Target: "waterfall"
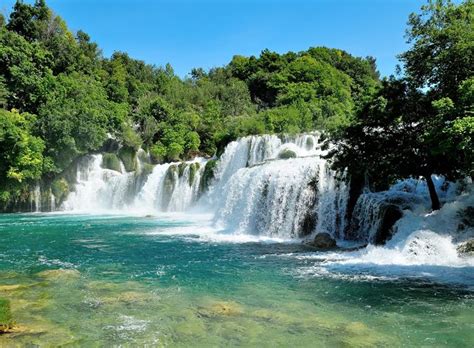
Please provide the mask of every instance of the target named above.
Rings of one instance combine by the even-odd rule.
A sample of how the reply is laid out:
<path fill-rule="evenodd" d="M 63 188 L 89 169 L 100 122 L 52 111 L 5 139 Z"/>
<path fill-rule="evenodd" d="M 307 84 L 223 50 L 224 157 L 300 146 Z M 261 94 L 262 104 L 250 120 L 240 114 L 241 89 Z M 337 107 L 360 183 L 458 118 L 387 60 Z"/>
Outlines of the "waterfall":
<path fill-rule="evenodd" d="M 90 212 L 112 210 L 163 211 L 183 211 L 190 207 L 198 198 L 199 182 L 205 161 L 199 158 L 193 161 L 178 163 L 169 163 L 155 166 L 150 173 L 145 173 L 142 156 L 138 156 L 137 170 L 133 172 L 127 172 L 120 161 L 120 171 L 103 168 L 103 158 L 101 154 L 84 157 L 77 165 L 76 182 L 74 190 L 63 204 L 62 208 L 66 210 Z"/>
<path fill-rule="evenodd" d="M 115 210 L 158 212 L 186 211 L 195 206 L 215 213 L 214 223 L 234 233 L 246 233 L 282 238 L 301 237 L 318 232 L 327 232 L 336 237 L 343 237 L 348 191 L 343 175 L 336 179 L 336 174 L 322 157 L 323 152 L 319 132 L 294 136 L 283 136 L 269 135 L 244 137 L 227 145 L 214 170 L 214 177 L 207 191 L 202 187 L 207 160 L 199 157 L 191 161 L 150 165 L 148 156 L 142 149 L 137 153 L 138 163 L 136 172 L 126 172 L 122 163 L 113 170 L 104 168 L 104 157 L 100 154 L 85 156 L 76 166 L 76 184 L 61 208 L 65 210 L 93 212 Z"/>
<path fill-rule="evenodd" d="M 215 176 L 215 184 L 210 187 L 208 196 L 212 197 L 219 194 L 228 181 L 240 168 L 251 167 L 269 160 L 274 160 L 278 158 L 279 154 L 289 151 L 293 152 L 296 157 L 307 157 L 312 156 L 316 157 L 322 153 L 319 142 L 320 137 L 320 133 L 311 133 L 292 137 L 288 136 L 281 138 L 275 135 L 249 136 L 230 143 L 226 147 L 217 165 Z"/>
<path fill-rule="evenodd" d="M 41 203 L 41 187 L 39 183 L 37 183 L 34 189 L 30 194 L 31 199 L 30 200 L 30 206 L 31 206 L 30 210 L 36 212 L 40 212 L 42 208 Z"/>
<path fill-rule="evenodd" d="M 142 148 L 136 153 L 137 162 L 136 171 L 127 172 L 123 163 L 113 154 L 98 154 L 85 156 L 76 163 L 75 183 L 70 183 L 70 192 L 66 200 L 58 208 L 50 189 L 44 189 L 37 185 L 30 195 L 32 210 L 40 211 L 42 206 L 70 211 L 93 212 L 113 211 L 145 213 L 170 212 L 180 212 L 194 210 L 213 213 L 215 227 L 229 234 L 252 234 L 257 236 L 286 239 L 307 237 L 322 232 L 328 233 L 337 239 L 355 240 L 372 244 L 382 244 L 401 234 L 399 221 L 405 221 L 409 213 L 422 215 L 429 211 L 430 201 L 425 180 L 409 179 L 400 181 L 384 192 L 363 192 L 356 201 L 350 222 L 346 212 L 349 199 L 349 183 L 344 174 L 333 171 L 323 156 L 328 153 L 318 132 L 291 136 L 264 135 L 244 137 L 228 144 L 220 157 L 211 161 L 200 157 L 189 161 L 152 165 L 148 154 Z M 456 185 L 445 181 L 442 177 L 432 176 L 442 202 L 450 202 L 456 194 Z M 48 194 L 50 198 L 42 201 L 41 197 Z"/>
<path fill-rule="evenodd" d="M 428 211 L 431 205 L 426 180 L 414 178 L 397 181 L 389 190 L 381 192 L 373 192 L 367 191 L 361 194 L 356 203 L 347 237 L 353 239 L 374 243 L 385 241 L 385 236 L 380 235 L 388 231 L 381 231 L 388 226 L 382 226 L 387 219 L 387 214 L 398 208 L 401 216 L 403 210 L 417 210 Z M 440 199 L 443 202 L 454 199 L 456 192 L 456 185 L 445 181 L 443 177 L 437 176 L 432 176 Z"/>
<path fill-rule="evenodd" d="M 328 232 L 336 237 L 340 236 L 344 228 L 345 209 L 348 193 L 344 180 L 338 180 L 334 171 L 330 170 L 325 160 L 321 158 L 322 151 L 318 133 L 280 138 L 274 135 L 245 137 L 228 145 L 216 169 L 215 181 L 206 197 L 208 206 L 217 207 L 215 219 L 217 223 L 236 233 L 249 233 L 281 238 L 300 237 L 317 232 Z"/>
<path fill-rule="evenodd" d="M 184 211 L 192 206 L 198 200 L 200 179 L 205 166 L 206 160 L 197 157 L 195 160 L 181 163 L 168 163 L 155 166 L 152 172 L 147 179 L 134 202 L 134 207 L 138 210 L 142 208 L 154 209 L 161 211 Z"/>

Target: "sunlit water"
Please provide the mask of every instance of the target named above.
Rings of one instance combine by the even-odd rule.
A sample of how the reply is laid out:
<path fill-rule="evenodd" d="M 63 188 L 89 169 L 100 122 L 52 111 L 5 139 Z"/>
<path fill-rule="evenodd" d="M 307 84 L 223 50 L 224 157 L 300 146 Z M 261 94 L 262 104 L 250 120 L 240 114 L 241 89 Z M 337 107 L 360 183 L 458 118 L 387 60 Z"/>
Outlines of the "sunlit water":
<path fill-rule="evenodd" d="M 144 216 L 31 214 L 29 215 L 0 215 L 0 296 L 11 300 L 13 315 L 18 327 L 15 333 L 0 336 L 0 346 L 26 346 L 30 345 L 117 346 L 256 346 L 260 347 L 293 346 L 365 347 L 432 346 L 469 347 L 474 343 L 474 270 L 470 265 L 421 267 L 415 264 L 401 267 L 389 263 L 373 264 L 352 252 L 315 253 L 297 242 L 258 240 L 243 236 L 222 235 L 208 227 L 207 217 L 188 215 Z"/>

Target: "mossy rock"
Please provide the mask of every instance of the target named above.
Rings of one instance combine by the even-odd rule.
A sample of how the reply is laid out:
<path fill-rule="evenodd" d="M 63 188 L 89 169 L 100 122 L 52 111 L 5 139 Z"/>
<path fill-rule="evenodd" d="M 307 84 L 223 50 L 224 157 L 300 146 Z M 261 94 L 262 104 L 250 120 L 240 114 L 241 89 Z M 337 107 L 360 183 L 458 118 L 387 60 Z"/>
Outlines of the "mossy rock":
<path fill-rule="evenodd" d="M 297 156 L 297 154 L 293 151 L 289 149 L 285 149 L 281 151 L 278 156 L 279 159 L 285 159 L 296 158 Z"/>
<path fill-rule="evenodd" d="M 194 182 L 196 174 L 199 170 L 200 168 L 200 164 L 196 162 L 190 165 L 189 181 L 189 185 L 192 186 Z"/>
<path fill-rule="evenodd" d="M 58 178 L 53 181 L 51 185 L 51 189 L 52 193 L 54 196 L 57 204 L 60 205 L 67 197 L 70 191 L 69 185 L 66 179 L 64 178 Z"/>
<path fill-rule="evenodd" d="M 155 166 L 151 164 L 147 163 L 143 163 L 143 164 L 140 175 L 141 174 L 146 176 L 152 173 Z"/>
<path fill-rule="evenodd" d="M 171 165 L 168 169 L 165 175 L 163 186 L 163 198 L 164 196 L 162 210 L 166 210 L 169 204 L 171 197 L 172 194 L 174 190 L 176 183 L 175 177 L 178 172 L 178 166 L 176 165 Z"/>
<path fill-rule="evenodd" d="M 187 163 L 185 162 L 181 162 L 178 166 L 178 174 L 180 178 L 182 177 L 187 166 Z"/>
<path fill-rule="evenodd" d="M 137 167 L 137 157 L 136 152 L 133 148 L 127 147 L 122 147 L 119 151 L 118 155 L 122 162 L 124 166 L 126 171 L 129 172 L 135 171 Z"/>
<path fill-rule="evenodd" d="M 312 137 L 308 137 L 306 140 L 306 145 L 305 143 L 306 150 L 310 150 L 314 148 L 314 141 Z"/>
<path fill-rule="evenodd" d="M 214 178 L 215 176 L 215 172 L 217 164 L 217 160 L 209 160 L 206 164 L 204 170 L 201 180 L 200 187 L 200 191 L 201 193 L 207 191 L 211 182 Z"/>
<path fill-rule="evenodd" d="M 104 153 L 102 156 L 102 165 L 101 163 L 102 168 L 116 171 L 121 172 L 121 169 L 120 160 L 115 153 Z"/>
<path fill-rule="evenodd" d="M 324 232 L 322 233 L 318 233 L 315 237 L 313 241 L 308 244 L 318 249 L 322 249 L 324 250 L 331 249 L 336 247 L 336 243 L 335 239 L 328 233 Z"/>
<path fill-rule="evenodd" d="M 0 334 L 8 331 L 12 329 L 14 324 L 13 321 L 11 313 L 10 301 L 8 299 L 0 298 Z"/>

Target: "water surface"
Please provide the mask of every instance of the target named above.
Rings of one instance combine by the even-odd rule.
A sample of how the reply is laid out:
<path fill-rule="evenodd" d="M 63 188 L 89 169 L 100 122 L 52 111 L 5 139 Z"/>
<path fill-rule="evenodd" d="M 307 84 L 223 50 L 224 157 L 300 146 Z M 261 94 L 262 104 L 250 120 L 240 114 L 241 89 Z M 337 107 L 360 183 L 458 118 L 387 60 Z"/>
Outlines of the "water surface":
<path fill-rule="evenodd" d="M 254 241 L 243 236 L 219 236 L 206 227 L 201 218 L 190 215 L 166 215 L 147 217 L 109 215 L 15 214 L 0 216 L 0 296 L 11 300 L 13 314 L 18 326 L 16 333 L 0 336 L 0 346 L 37 344 L 43 346 L 72 345 L 94 346 L 109 345 L 193 346 L 328 346 L 332 347 L 431 346 L 470 347 L 474 341 L 474 295 L 470 281 L 473 269 L 468 267 L 447 267 L 433 270 L 410 268 L 409 272 L 392 272 L 389 265 L 382 269 L 356 264 L 343 268 L 327 266 L 345 253 L 315 253 L 298 243 L 279 243 L 267 241 Z M 429 272 L 440 274 L 458 274 L 456 278 L 430 277 Z"/>

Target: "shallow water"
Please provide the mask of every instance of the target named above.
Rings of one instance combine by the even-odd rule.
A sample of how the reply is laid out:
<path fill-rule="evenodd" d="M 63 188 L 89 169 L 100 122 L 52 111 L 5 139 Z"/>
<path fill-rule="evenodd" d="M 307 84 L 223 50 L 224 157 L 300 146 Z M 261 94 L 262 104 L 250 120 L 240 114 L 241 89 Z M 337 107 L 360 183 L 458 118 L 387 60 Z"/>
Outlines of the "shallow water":
<path fill-rule="evenodd" d="M 474 341 L 474 315 L 473 268 L 468 265 L 457 267 L 437 267 L 379 265 L 348 263 L 348 253 L 314 253 L 298 243 L 255 241 L 244 236 L 219 235 L 206 225 L 206 218 L 190 215 L 173 215 L 149 217 L 110 215 L 17 214 L 0 216 L 0 297 L 9 298 L 18 328 L 16 332 L 0 336 L 0 346 L 25 346 L 31 344 L 46 346 L 69 345 L 95 346 L 112 345 L 191 346 L 302 346 L 365 347 L 430 346 L 469 347 Z M 447 273 L 457 277 L 444 277 Z"/>

